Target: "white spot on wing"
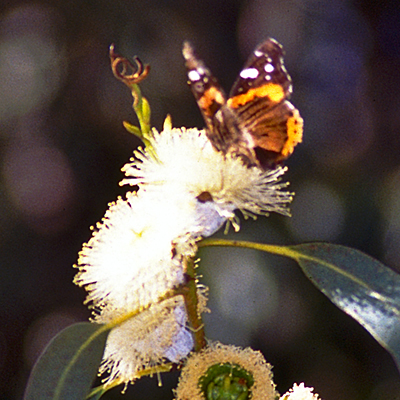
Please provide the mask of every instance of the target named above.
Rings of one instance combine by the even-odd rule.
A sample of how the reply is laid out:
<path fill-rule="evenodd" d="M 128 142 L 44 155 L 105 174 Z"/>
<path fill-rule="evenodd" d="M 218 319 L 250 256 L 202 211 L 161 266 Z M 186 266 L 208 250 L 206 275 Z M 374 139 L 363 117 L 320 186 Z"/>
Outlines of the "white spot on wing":
<path fill-rule="evenodd" d="M 295 107 L 293 106 L 294 105 L 289 102 L 286 102 L 288 107 L 290 110 L 294 110 Z"/>
<path fill-rule="evenodd" d="M 265 72 L 270 73 L 274 71 L 274 67 L 271 63 L 267 63 L 264 67 Z"/>
<path fill-rule="evenodd" d="M 193 82 L 201 80 L 201 77 L 199 73 L 195 70 L 192 70 L 188 72 L 188 76 L 189 80 Z"/>
<path fill-rule="evenodd" d="M 244 79 L 256 79 L 259 74 L 258 70 L 255 68 L 249 68 L 242 70 L 240 73 L 240 77 Z"/>
<path fill-rule="evenodd" d="M 260 57 L 263 56 L 264 53 L 258 50 L 256 50 L 255 49 L 254 54 L 256 57 Z"/>

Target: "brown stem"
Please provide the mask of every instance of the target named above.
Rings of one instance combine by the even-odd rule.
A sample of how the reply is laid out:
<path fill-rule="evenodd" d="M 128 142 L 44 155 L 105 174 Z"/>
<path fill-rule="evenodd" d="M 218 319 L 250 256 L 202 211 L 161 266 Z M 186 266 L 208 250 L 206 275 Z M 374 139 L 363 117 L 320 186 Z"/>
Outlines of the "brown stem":
<path fill-rule="evenodd" d="M 198 309 L 197 280 L 194 266 L 194 262 L 192 258 L 186 258 L 185 257 L 183 261 L 186 269 L 186 274 L 188 279 L 187 284 L 182 286 L 182 294 L 184 298 L 189 322 L 193 331 L 195 342 L 194 350 L 197 352 L 204 348 L 206 345 L 204 326 L 201 316 Z"/>

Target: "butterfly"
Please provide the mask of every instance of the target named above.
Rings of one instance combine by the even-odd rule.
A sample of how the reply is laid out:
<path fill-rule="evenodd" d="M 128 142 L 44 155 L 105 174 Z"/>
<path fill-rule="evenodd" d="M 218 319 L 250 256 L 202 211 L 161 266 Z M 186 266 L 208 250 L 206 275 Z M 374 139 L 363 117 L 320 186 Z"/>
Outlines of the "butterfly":
<path fill-rule="evenodd" d="M 303 121 L 298 110 L 288 101 L 292 92 L 292 81 L 285 68 L 283 58 L 284 53 L 281 45 L 273 39 L 269 38 L 256 47 L 245 64 L 227 97 L 216 79 L 202 60 L 198 58 L 193 48 L 189 42 L 185 42 L 183 48 L 183 54 L 187 71 L 188 82 L 203 116 L 206 126 L 206 135 L 216 150 L 241 158 L 247 166 L 257 166 L 265 170 L 274 168 L 285 161 L 293 152 L 296 145 L 302 141 Z"/>

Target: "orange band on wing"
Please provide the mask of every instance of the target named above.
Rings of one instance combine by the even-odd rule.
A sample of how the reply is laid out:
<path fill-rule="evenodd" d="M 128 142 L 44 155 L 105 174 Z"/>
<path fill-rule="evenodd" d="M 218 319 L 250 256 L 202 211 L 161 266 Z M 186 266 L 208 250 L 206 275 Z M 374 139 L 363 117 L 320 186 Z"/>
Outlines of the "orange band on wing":
<path fill-rule="evenodd" d="M 263 97 L 267 97 L 273 102 L 279 103 L 284 99 L 285 95 L 282 85 L 272 83 L 268 83 L 264 85 L 256 88 L 250 89 L 245 93 L 237 95 L 227 100 L 228 105 L 233 108 L 236 108 L 245 104 L 251 101 L 256 97 L 262 98 Z"/>
<path fill-rule="evenodd" d="M 281 152 L 282 156 L 289 157 L 293 153 L 294 149 L 297 144 L 302 142 L 303 124 L 303 120 L 300 115 L 297 109 L 293 109 L 293 116 L 287 120 L 287 140 Z"/>
<path fill-rule="evenodd" d="M 212 115 L 212 113 L 210 112 L 213 102 L 215 102 L 221 105 L 225 104 L 225 100 L 223 95 L 219 89 L 213 86 L 210 87 L 210 88 L 206 90 L 198 101 L 199 105 L 203 111 L 206 115 Z"/>

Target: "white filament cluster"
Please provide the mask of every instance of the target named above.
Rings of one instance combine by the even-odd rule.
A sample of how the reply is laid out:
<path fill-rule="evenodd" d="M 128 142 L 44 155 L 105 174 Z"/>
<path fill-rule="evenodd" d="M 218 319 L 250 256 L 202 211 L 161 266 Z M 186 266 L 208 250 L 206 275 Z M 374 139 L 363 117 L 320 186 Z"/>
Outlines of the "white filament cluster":
<path fill-rule="evenodd" d="M 280 400 L 320 400 L 319 394 L 313 393 L 314 388 L 310 387 L 305 387 L 304 383 L 300 383 L 300 386 L 295 383 L 291 389 L 280 398 Z"/>
<path fill-rule="evenodd" d="M 131 162 L 124 166 L 125 178 L 120 184 L 138 185 L 139 189 L 135 193 L 131 192 L 110 205 L 101 222 L 96 225 L 92 238 L 84 245 L 79 257 L 75 283 L 88 291 L 87 301 L 94 310 L 94 322 L 107 323 L 132 311 L 145 310 L 138 315 L 112 330 L 109 336 L 100 372 L 109 372 L 108 382 L 133 382 L 142 370 L 153 367 L 166 359 L 177 362 L 189 353 L 193 345 L 192 334 L 187 326 L 187 314 L 182 296 L 176 296 L 160 302 L 165 295 L 184 282 L 185 270 L 182 261 L 183 257 L 193 257 L 197 252 L 196 242 L 202 238 L 213 234 L 228 220 L 238 229 L 234 210 L 239 209 L 246 215 L 264 215 L 272 211 L 288 215 L 288 205 L 292 199 L 292 194 L 282 190 L 286 185 L 278 182 L 285 169 L 280 167 L 270 171 L 264 171 L 256 167 L 249 168 L 238 158 L 215 151 L 203 130 L 165 127 L 162 133 L 154 132 L 149 147 L 135 152 Z M 198 312 L 203 312 L 205 305 L 204 291 L 199 290 L 201 308 Z"/>

